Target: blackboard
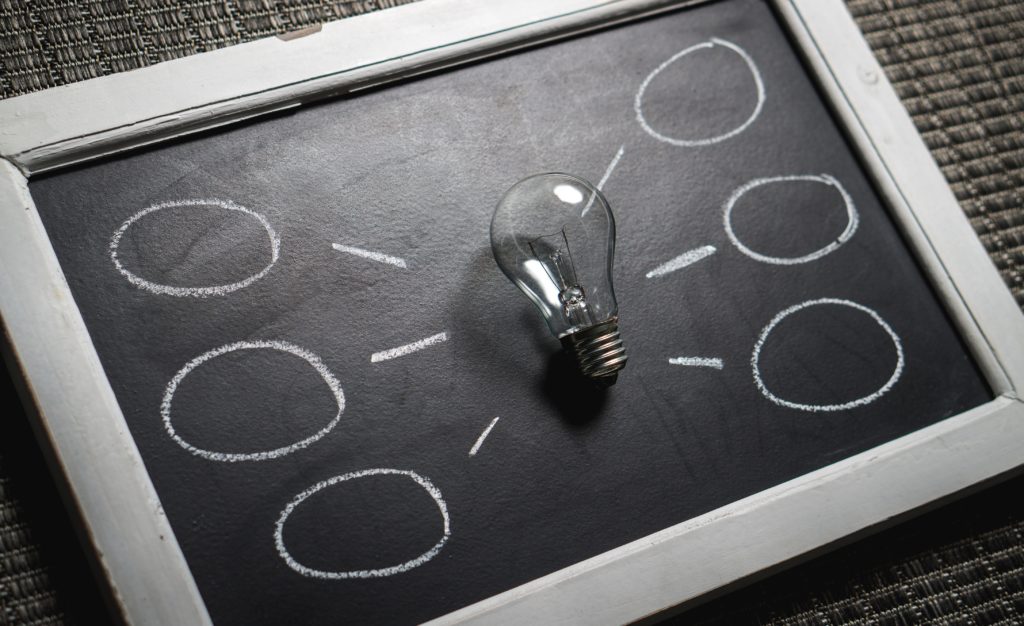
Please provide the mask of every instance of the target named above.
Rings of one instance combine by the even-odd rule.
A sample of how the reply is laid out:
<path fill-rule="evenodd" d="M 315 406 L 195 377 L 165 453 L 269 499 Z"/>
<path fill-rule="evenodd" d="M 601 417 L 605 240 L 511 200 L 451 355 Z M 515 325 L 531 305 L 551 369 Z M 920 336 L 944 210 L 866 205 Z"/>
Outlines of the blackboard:
<path fill-rule="evenodd" d="M 703 5 L 31 181 L 31 191 L 121 407 L 213 619 L 222 624 L 422 621 L 477 601 L 982 404 L 993 397 L 770 9 L 756 0 L 736 0 Z M 490 255 L 487 223 L 502 192 L 521 177 L 551 169 L 569 171 L 600 183 L 617 216 L 615 280 L 629 364 L 614 387 L 600 393 L 580 381 L 531 306 L 501 274 Z"/>

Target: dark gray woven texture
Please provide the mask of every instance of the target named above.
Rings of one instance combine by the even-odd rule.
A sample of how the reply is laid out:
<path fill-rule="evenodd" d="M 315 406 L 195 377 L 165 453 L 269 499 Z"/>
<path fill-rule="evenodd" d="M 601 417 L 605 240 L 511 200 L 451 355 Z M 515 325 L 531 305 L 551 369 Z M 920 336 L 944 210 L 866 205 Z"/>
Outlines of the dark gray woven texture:
<path fill-rule="evenodd" d="M 1007 0 L 848 0 L 848 5 L 953 188 L 963 208 L 1017 300 L 1024 307 L 1024 105 L 1024 2 Z"/>
<path fill-rule="evenodd" d="M 413 0 L 220 0 L 82 0 L 0 0 L 0 63 L 0 96 L 7 97 L 108 74 L 134 69 L 167 60 L 307 27 L 311 25 L 407 3 Z"/>
<path fill-rule="evenodd" d="M 692 610 L 670 621 L 701 626 L 727 626 L 735 624 L 772 624 L 776 626 L 808 626 L 822 624 L 896 626 L 925 624 L 966 625 L 1024 624 L 1024 498 L 1024 478 L 1018 478 L 828 554 Z"/>
<path fill-rule="evenodd" d="M 7 469 L 0 458 L 0 607 L 4 611 L 0 617 L 4 624 L 38 624 L 57 623 L 61 615 L 49 573 L 49 568 L 25 519 L 24 509 L 11 491 Z"/>
<path fill-rule="evenodd" d="M 1024 302 L 1024 0 L 846 0 L 952 186 L 964 210 L 1019 303 Z M 762 623 L 789 624 L 1024 624 L 1024 480 L 1018 479 L 691 611 L 678 620 L 706 624 Z M 216 0 L 0 0 L 0 98 L 140 67 L 409 1 Z M 0 419 L 0 624 L 96 623 L 104 617 L 58 500 L 21 415 Z"/>

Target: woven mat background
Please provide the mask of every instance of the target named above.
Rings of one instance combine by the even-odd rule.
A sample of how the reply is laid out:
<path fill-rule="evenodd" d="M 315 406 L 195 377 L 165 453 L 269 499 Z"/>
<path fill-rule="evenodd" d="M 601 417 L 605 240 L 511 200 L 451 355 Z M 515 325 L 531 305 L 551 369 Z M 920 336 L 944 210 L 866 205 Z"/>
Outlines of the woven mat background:
<path fill-rule="evenodd" d="M 1018 302 L 1024 302 L 1024 0 L 846 0 L 850 8 L 952 186 L 963 209 Z M 1024 624 L 1024 479 L 1018 478 L 696 608 L 673 621 L 703 624 Z M 411 1 L 407 0 L 31 0 L 0 0 L 0 97 L 4 98 L 151 64 Z M 0 420 L 0 624 L 98 624 L 106 622 L 104 607 L 24 416 L 16 406 Z M 0 393 L 11 391 L 9 378 L 0 372 Z"/>

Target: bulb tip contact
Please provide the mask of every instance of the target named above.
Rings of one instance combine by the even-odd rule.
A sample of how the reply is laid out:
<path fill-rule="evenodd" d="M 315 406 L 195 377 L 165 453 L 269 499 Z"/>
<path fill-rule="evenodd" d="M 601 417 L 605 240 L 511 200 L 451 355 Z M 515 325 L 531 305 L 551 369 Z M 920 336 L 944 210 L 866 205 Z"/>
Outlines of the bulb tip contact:
<path fill-rule="evenodd" d="M 617 317 L 612 319 L 586 328 L 561 338 L 563 346 L 574 353 L 581 371 L 586 376 L 603 387 L 614 385 L 619 371 L 626 365 L 627 357 L 618 329 Z"/>

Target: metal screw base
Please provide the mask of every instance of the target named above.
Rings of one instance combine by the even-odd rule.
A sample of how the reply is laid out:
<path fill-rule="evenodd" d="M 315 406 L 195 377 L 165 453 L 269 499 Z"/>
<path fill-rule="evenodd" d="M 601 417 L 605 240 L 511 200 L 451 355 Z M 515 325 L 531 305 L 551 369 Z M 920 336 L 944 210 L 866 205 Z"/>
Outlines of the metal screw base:
<path fill-rule="evenodd" d="M 611 320 L 589 327 L 566 336 L 561 339 L 563 346 L 574 353 L 582 373 L 597 382 L 606 385 L 614 384 L 617 377 L 617 372 L 625 366 L 627 358 L 618 330 L 617 317 Z"/>

